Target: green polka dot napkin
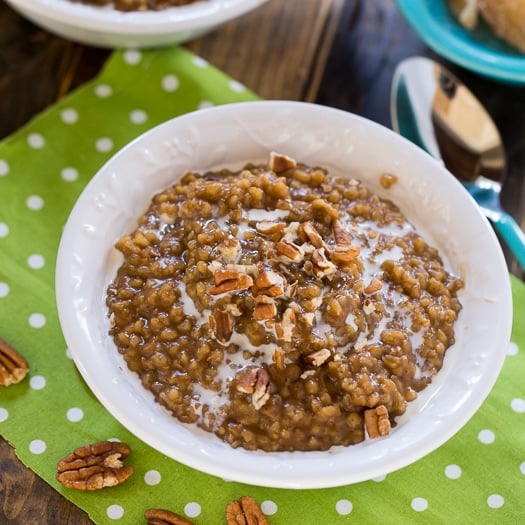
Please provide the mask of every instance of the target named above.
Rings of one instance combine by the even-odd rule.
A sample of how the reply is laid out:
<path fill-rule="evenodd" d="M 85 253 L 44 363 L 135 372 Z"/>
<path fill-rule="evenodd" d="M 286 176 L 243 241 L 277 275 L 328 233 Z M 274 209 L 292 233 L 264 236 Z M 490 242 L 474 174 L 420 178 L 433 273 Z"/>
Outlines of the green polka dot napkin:
<path fill-rule="evenodd" d="M 77 372 L 63 340 L 56 313 L 54 289 L 54 266 L 61 230 L 78 195 L 97 169 L 126 142 L 153 126 L 176 115 L 208 105 L 255 99 L 254 95 L 203 61 L 179 47 L 152 52 L 115 52 L 99 77 L 38 117 L 0 145 L 0 334 L 30 360 L 31 372 L 21 384 L 0 389 L 0 434 L 12 444 L 21 460 L 55 488 L 87 512 L 96 524 L 144 524 L 143 511 L 151 507 L 168 508 L 186 516 L 198 525 L 224 524 L 224 507 L 231 500 L 247 494 L 257 498 L 272 525 L 370 524 L 425 523 L 517 524 L 525 521 L 525 285 L 512 277 L 515 311 L 514 329 L 504 368 L 489 398 L 463 430 L 435 452 L 405 469 L 364 483 L 325 490 L 298 491 L 252 487 L 209 476 L 164 457 L 130 435 L 95 399 Z M 55 481 L 56 462 L 79 445 L 114 438 L 130 443 L 135 474 L 123 485 L 88 494 L 65 489 Z"/>

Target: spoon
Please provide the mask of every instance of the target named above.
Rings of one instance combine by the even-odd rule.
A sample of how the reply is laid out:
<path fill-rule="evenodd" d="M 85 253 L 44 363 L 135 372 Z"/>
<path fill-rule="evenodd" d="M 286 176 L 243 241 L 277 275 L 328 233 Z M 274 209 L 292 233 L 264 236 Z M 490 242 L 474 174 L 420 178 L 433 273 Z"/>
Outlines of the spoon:
<path fill-rule="evenodd" d="M 500 135 L 491 117 L 471 91 L 439 63 L 423 57 L 413 57 L 400 62 L 394 74 L 391 91 L 390 108 L 393 129 L 413 142 L 441 161 L 463 184 L 514 254 L 521 267 L 525 270 L 525 235 L 511 215 L 504 211 L 500 203 L 501 182 L 504 178 L 506 167 L 506 156 Z"/>

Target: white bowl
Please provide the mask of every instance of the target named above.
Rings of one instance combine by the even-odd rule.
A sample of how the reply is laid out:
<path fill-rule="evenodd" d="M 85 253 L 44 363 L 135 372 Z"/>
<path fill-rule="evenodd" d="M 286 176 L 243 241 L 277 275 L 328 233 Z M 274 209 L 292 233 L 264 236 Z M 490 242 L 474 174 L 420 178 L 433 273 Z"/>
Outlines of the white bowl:
<path fill-rule="evenodd" d="M 110 7 L 101 7 L 73 2 L 69 0 L 6 0 L 12 7 L 25 17 L 41 27 L 60 36 L 82 43 L 99 47 L 108 47 L 143 48 L 178 44 L 194 38 L 212 30 L 224 23 L 248 12 L 262 4 L 267 0 L 208 0 L 182 6 L 172 7 L 161 11 L 135 12 L 121 12 Z"/>
<path fill-rule="evenodd" d="M 347 112 L 300 102 L 264 101 L 219 106 L 184 115 L 152 129 L 119 152 L 97 173 L 79 198 L 66 225 L 59 249 L 56 276 L 58 310 L 62 329 L 77 366 L 90 388 L 110 413 L 139 438 L 166 455 L 196 469 L 231 480 L 258 485 L 288 488 L 314 488 L 344 485 L 374 478 L 410 464 L 442 445 L 468 421 L 488 395 L 501 369 L 510 336 L 512 309 L 508 271 L 499 245 L 492 229 L 462 185 L 434 159 L 387 128 Z M 408 218 L 439 248 L 452 271 L 464 278 L 465 287 L 460 296 L 463 307 L 456 325 L 456 344 L 448 350 L 443 369 L 410 406 L 389 436 L 346 447 L 333 447 L 327 452 L 267 453 L 233 449 L 213 435 L 182 424 L 164 410 L 141 385 L 139 379 L 129 371 L 109 336 L 105 293 L 118 265 L 113 244 L 123 233 L 130 231 L 154 194 L 172 184 L 173 180 L 188 170 L 202 171 L 232 165 L 240 168 L 245 162 L 266 159 L 271 150 L 280 151 L 308 164 L 326 166 L 330 171 L 366 181 L 371 189 L 397 203 Z M 384 171 L 396 173 L 400 180 L 389 190 L 383 190 L 377 180 Z"/>

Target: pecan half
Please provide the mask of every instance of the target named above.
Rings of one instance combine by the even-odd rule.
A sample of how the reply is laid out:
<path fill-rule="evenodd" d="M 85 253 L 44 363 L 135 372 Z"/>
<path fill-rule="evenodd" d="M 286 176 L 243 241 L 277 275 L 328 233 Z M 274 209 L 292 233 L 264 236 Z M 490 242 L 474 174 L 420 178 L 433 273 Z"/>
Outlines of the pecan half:
<path fill-rule="evenodd" d="M 227 525 L 269 525 L 269 524 L 255 499 L 249 496 L 243 496 L 237 500 L 231 501 L 226 508 L 226 519 Z"/>
<path fill-rule="evenodd" d="M 144 516 L 147 521 L 147 525 L 194 525 L 193 522 L 186 519 L 178 514 L 168 510 L 162 509 L 149 509 L 145 511 Z"/>
<path fill-rule="evenodd" d="M 391 427 L 387 408 L 383 405 L 380 405 L 375 408 L 364 411 L 364 417 L 366 429 L 370 438 L 375 438 L 388 435 L 390 433 Z"/>
<path fill-rule="evenodd" d="M 93 444 L 89 444 L 78 448 L 58 462 L 56 479 L 63 485 L 68 488 L 91 491 L 121 484 L 133 474 L 134 470 L 133 466 L 124 466 L 122 461 L 128 457 L 131 451 L 129 446 L 121 442 L 104 441 Z"/>
<path fill-rule="evenodd" d="M 0 385 L 7 386 L 18 383 L 24 379 L 29 370 L 29 365 L 26 359 L 16 350 L 4 340 L 0 338 Z"/>
<path fill-rule="evenodd" d="M 233 332 L 233 316 L 230 312 L 226 311 L 222 311 L 217 308 L 215 308 L 212 313 L 209 317 L 208 322 L 211 329 L 214 333 L 217 340 L 223 343 L 227 342 L 230 338 Z"/>
<path fill-rule="evenodd" d="M 297 165 L 294 159 L 285 155 L 274 152 L 271 152 L 269 159 L 269 168 L 276 173 L 279 173 L 290 169 L 294 169 Z"/>

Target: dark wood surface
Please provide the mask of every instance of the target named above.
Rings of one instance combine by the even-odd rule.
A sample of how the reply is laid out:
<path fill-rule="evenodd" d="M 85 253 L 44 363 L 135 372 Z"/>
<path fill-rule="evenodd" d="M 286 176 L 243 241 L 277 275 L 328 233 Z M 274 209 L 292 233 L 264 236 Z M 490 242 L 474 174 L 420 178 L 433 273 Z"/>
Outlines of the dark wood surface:
<path fill-rule="evenodd" d="M 271 0 L 257 13 L 252 13 L 186 45 L 190 49 L 266 98 L 281 98 L 313 101 L 357 113 L 390 127 L 389 94 L 392 75 L 398 62 L 407 56 L 424 55 L 439 60 L 457 74 L 485 104 L 501 131 L 508 154 L 508 172 L 502 195 L 503 205 L 525 228 L 525 88 L 509 86 L 486 79 L 450 64 L 428 49 L 402 18 L 392 0 Z M 0 3 L 0 138 L 7 136 L 29 120 L 34 115 L 95 75 L 108 57 L 108 51 L 75 44 L 38 29 Z M 18 461 L 11 446 L 0 438 L 0 524 L 34 524 L 87 525 L 91 522 L 85 513 L 67 501 Z M 511 270 L 520 277 L 525 277 L 507 252 Z M 281 32 L 271 32 L 277 23 Z M 261 35 L 266 35 L 267 42 L 261 43 Z"/>

